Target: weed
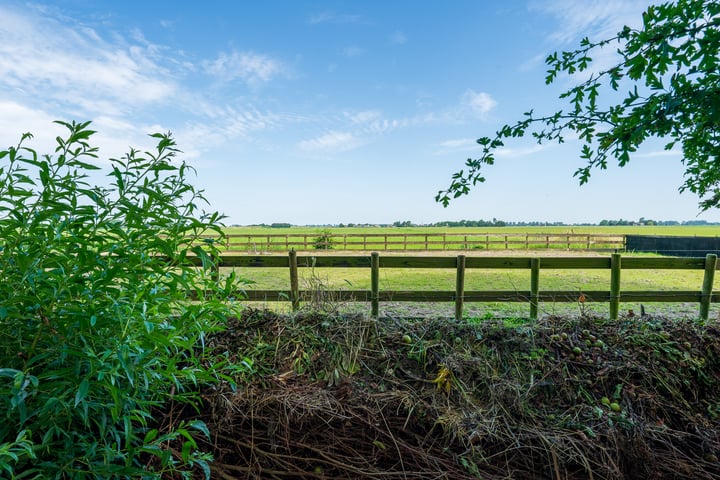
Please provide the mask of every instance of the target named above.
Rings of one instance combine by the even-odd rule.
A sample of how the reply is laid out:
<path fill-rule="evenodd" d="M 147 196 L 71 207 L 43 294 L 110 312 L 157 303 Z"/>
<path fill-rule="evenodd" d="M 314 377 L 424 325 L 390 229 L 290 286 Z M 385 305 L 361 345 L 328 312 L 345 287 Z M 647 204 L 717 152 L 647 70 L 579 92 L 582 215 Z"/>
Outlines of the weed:
<path fill-rule="evenodd" d="M 343 299 L 341 293 L 337 290 L 332 289 L 328 278 L 321 276 L 315 267 L 316 261 L 316 257 L 311 257 L 309 268 L 303 269 L 302 282 L 302 290 L 305 292 L 301 299 L 304 305 L 304 309 L 313 312 L 319 312 L 327 314 L 336 313 L 343 309 L 351 299 Z M 345 283 L 352 287 L 352 283 L 345 279 Z"/>

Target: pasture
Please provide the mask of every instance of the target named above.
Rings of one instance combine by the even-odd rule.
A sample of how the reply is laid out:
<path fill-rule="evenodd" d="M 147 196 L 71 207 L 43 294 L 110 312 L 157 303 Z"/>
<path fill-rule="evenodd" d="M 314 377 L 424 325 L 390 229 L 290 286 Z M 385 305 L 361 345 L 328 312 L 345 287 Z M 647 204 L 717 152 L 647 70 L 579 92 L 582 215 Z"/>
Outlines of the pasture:
<path fill-rule="evenodd" d="M 227 237 L 224 242 L 224 249 L 229 252 L 262 253 L 286 252 L 293 249 L 298 251 L 321 250 L 328 249 L 346 251 L 456 251 L 497 250 L 563 250 L 612 252 L 626 250 L 626 235 L 639 234 L 658 236 L 715 237 L 720 233 L 720 226 L 638 226 L 623 227 L 487 227 L 479 228 L 401 227 L 298 227 L 282 228 L 260 227 L 233 227 L 226 229 Z"/>
<path fill-rule="evenodd" d="M 624 235 L 628 234 L 649 235 L 706 236 L 720 236 L 720 225 L 687 225 L 667 226 L 657 225 L 611 226 L 602 226 L 592 225 L 588 226 L 569 225 L 565 226 L 518 226 L 496 227 L 387 227 L 380 226 L 360 227 L 310 226 L 295 226 L 287 228 L 279 228 L 256 226 L 236 226 L 226 227 L 225 231 L 229 234 L 305 234 L 314 235 L 326 230 L 334 234 L 350 234 L 423 233 L 440 234 L 444 233 L 501 234 L 565 234 Z"/>
<path fill-rule="evenodd" d="M 412 292 L 425 301 L 394 301 L 391 294 L 380 305 L 382 315 L 419 317 L 426 316 L 453 317 L 453 302 L 430 302 L 438 292 L 451 292 L 456 289 L 457 273 L 456 268 L 401 268 L 383 267 L 378 270 L 378 291 L 383 292 Z M 699 292 L 703 283 L 704 273 L 702 269 L 630 269 L 622 270 L 622 292 L 631 300 L 634 292 L 662 291 L 663 302 L 643 302 L 621 299 L 620 308 L 621 315 L 644 310 L 656 314 L 697 317 L 698 303 L 688 303 L 685 298 L 672 303 L 672 296 L 687 297 L 687 292 Z M 321 261 L 324 257 L 339 255 L 331 251 L 321 251 L 316 254 L 305 254 L 299 264 L 297 276 L 300 290 L 310 292 L 312 307 L 333 311 L 342 309 L 368 311 L 365 295 L 352 301 L 353 296 L 346 293 L 363 290 L 368 292 L 372 287 L 371 268 L 345 268 L 314 266 L 314 260 Z M 540 292 L 563 292 L 562 297 L 541 296 L 538 306 L 539 314 L 590 314 L 607 315 L 608 306 L 606 302 L 575 302 L 583 292 L 607 292 L 611 284 L 611 273 L 609 269 L 587 268 L 551 268 L 540 270 L 538 279 Z M 531 271 L 527 269 L 501 268 L 470 268 L 464 271 L 464 292 L 515 292 L 521 296 L 532 289 Z M 256 266 L 221 268 L 221 275 L 232 271 L 251 282 L 246 288 L 252 291 L 261 290 L 288 291 L 291 283 L 288 269 Z M 465 316 L 469 318 L 528 317 L 528 302 L 494 300 L 482 302 L 468 300 L 465 304 Z M 285 312 L 290 311 L 289 301 L 278 302 L 277 293 L 260 299 L 256 296 L 247 304 Z M 546 252 L 511 251 L 512 255 L 503 254 L 506 258 L 521 257 L 551 258 L 564 257 L 578 257 L 577 253 L 553 251 L 551 256 Z M 622 254 L 623 259 L 661 259 L 666 257 L 648 254 Z M 466 259 L 481 258 L 497 258 L 492 252 L 474 252 Z M 382 253 L 381 258 L 405 258 L 401 253 Z M 283 259 L 282 255 L 257 256 L 257 262 L 276 258 Z M 582 258 L 608 258 L 608 255 L 585 253 Z M 717 316 L 717 305 L 711 305 L 711 316 Z M 447 257 L 454 262 L 454 256 L 446 252 Z"/>

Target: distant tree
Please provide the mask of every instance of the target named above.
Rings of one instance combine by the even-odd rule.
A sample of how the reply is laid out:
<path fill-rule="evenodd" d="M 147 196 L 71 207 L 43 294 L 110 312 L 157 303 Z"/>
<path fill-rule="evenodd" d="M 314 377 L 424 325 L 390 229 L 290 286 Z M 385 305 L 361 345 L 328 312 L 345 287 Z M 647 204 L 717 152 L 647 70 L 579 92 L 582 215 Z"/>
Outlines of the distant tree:
<path fill-rule="evenodd" d="M 504 145 L 504 140 L 531 134 L 539 143 L 552 142 L 562 143 L 567 135 L 577 136 L 582 143 L 580 156 L 586 163 L 574 173 L 581 185 L 588 181 L 593 169 L 606 169 L 609 157 L 614 158 L 622 168 L 629 162 L 632 153 L 650 137 L 666 139 L 665 149 L 671 149 L 677 145 L 682 149 L 685 179 L 679 190 L 692 192 L 700 198 L 700 209 L 705 210 L 720 205 L 720 3 L 715 0 L 677 0 L 650 7 L 642 14 L 643 26 L 637 30 L 626 26 L 614 37 L 594 43 L 585 37 L 577 50 L 550 54 L 545 61 L 549 67 L 545 84 L 553 83 L 562 72 L 570 75 L 589 70 L 592 60 L 590 55 L 605 47 L 618 44 L 619 62 L 608 69 L 589 73 L 589 78 L 561 94 L 559 98 L 568 101 L 570 108 L 545 116 L 535 116 L 533 110 L 526 112 L 523 119 L 512 125 L 505 125 L 497 131 L 494 137 L 482 137 L 476 141 L 482 148 L 481 157 L 465 161 L 466 168 L 455 173 L 448 188 L 438 192 L 435 199 L 446 207 L 451 199 L 467 194 L 473 186 L 485 181 L 480 168 L 495 163 L 495 151 Z M 618 104 L 606 106 L 599 105 L 601 89 L 605 95 L 629 86 L 629 90 Z"/>

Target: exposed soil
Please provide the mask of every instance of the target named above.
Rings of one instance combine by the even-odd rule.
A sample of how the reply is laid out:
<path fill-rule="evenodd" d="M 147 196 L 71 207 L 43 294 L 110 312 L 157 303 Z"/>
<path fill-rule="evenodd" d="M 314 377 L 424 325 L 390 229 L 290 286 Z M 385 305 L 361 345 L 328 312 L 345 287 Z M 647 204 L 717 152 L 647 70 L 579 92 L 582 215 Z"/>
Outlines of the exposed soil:
<path fill-rule="evenodd" d="M 614 323 L 600 318 L 547 318 L 532 324 L 508 324 L 499 319 L 475 325 L 442 318 L 414 320 L 387 317 L 375 320 L 356 314 L 326 316 L 310 313 L 292 316 L 248 309 L 241 319 L 232 319 L 229 330 L 208 341 L 214 355 L 240 365 L 231 382 L 204 392 L 205 403 L 200 416 L 208 425 L 212 438 L 206 447 L 214 452 L 213 479 L 255 478 L 280 479 L 703 479 L 720 478 L 720 326 L 715 322 L 703 325 L 691 320 L 628 316 Z"/>

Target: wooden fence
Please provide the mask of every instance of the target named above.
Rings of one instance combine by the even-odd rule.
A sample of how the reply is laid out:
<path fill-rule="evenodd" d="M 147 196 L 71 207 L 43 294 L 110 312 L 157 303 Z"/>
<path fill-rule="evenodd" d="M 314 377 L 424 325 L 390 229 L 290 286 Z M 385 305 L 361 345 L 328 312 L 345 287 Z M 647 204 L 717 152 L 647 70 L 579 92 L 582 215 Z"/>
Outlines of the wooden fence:
<path fill-rule="evenodd" d="M 456 250 L 495 249 L 499 250 L 520 249 L 532 250 L 537 249 L 554 249 L 608 251 L 625 250 L 625 235 L 609 235 L 562 233 L 554 234 L 506 233 L 335 233 L 327 234 L 320 232 L 300 234 L 227 234 L 227 247 L 229 252 L 249 252 L 288 251 L 293 249 L 297 251 L 320 250 L 402 251 L 415 250 Z"/>
<path fill-rule="evenodd" d="M 468 257 L 464 255 L 452 256 L 381 256 L 377 251 L 368 256 L 344 256 L 340 255 L 300 256 L 294 251 L 285 256 L 264 256 L 230 255 L 221 257 L 221 267 L 242 267 L 287 268 L 289 273 L 289 290 L 245 290 L 245 298 L 250 301 L 291 301 L 293 309 L 297 309 L 304 298 L 308 298 L 313 292 L 299 290 L 298 269 L 304 267 L 363 268 L 370 270 L 370 290 L 339 290 L 324 292 L 341 301 L 370 302 L 372 316 L 377 317 L 379 313 L 379 303 L 384 301 L 403 302 L 455 302 L 455 318 L 461 319 L 465 302 L 528 302 L 530 318 L 537 319 L 539 302 L 579 302 L 578 290 L 548 291 L 540 289 L 540 271 L 551 269 L 610 269 L 609 290 L 582 292 L 582 302 L 608 302 L 610 319 L 618 319 L 619 302 L 657 302 L 676 303 L 693 302 L 699 304 L 699 318 L 708 319 L 710 302 L 720 302 L 720 293 L 713 294 L 714 275 L 718 265 L 717 256 L 713 254 L 696 258 L 652 257 L 622 257 L 619 252 L 606 257 Z M 662 270 L 705 270 L 700 291 L 621 291 L 621 271 L 631 269 Z M 379 279 L 381 268 L 427 268 L 454 269 L 456 273 L 455 289 L 451 291 L 381 291 Z M 530 272 L 530 291 L 498 291 L 465 291 L 465 272 L 469 269 L 524 269 Z"/>

